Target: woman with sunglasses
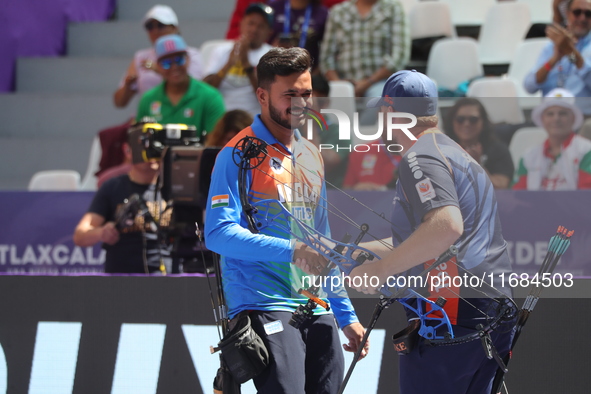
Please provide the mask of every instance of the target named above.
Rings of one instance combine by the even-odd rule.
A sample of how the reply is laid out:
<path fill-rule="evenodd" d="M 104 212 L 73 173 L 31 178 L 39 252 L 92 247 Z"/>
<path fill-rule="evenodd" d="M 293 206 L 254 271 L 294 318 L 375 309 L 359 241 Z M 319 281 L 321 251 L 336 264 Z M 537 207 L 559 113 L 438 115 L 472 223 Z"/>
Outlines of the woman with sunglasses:
<path fill-rule="evenodd" d="M 160 37 L 171 34 L 179 34 L 178 21 L 177 16 L 171 7 L 163 5 L 156 5 L 148 11 L 144 19 L 144 27 L 153 46 L 136 52 L 132 61 L 129 66 L 126 74 L 114 94 L 114 103 L 116 107 L 121 108 L 126 107 L 136 93 L 142 95 L 146 91 L 156 86 L 162 82 L 162 77 L 158 70 L 156 55 L 153 45 Z M 194 78 L 200 80 L 203 76 L 203 68 L 201 55 L 197 48 L 187 47 L 187 54 L 190 58 L 188 74 Z"/>
<path fill-rule="evenodd" d="M 505 189 L 509 187 L 514 171 L 514 165 L 509 151 L 506 145 L 496 138 L 485 109 L 481 102 L 473 98 L 461 98 L 450 109 L 444 123 L 446 134 L 466 150 L 487 172 L 494 187 L 498 189 Z"/>

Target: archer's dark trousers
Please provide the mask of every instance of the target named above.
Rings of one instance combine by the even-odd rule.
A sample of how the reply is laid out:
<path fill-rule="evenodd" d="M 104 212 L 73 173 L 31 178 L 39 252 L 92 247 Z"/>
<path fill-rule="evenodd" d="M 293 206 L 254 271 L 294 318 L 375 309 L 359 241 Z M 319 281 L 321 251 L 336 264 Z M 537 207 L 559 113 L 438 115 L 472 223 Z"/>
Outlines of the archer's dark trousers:
<path fill-rule="evenodd" d="M 259 394 L 336 394 L 343 379 L 344 369 L 344 359 L 341 347 L 338 330 L 333 314 L 314 316 L 306 321 L 298 330 L 288 324 L 292 314 L 291 312 L 273 311 L 275 312 L 254 311 L 249 313 L 253 328 L 263 340 L 271 355 L 270 365 L 261 374 L 254 378 L 254 382 Z M 265 331 L 264 324 L 278 320 L 282 321 L 283 331 L 269 335 Z"/>
<path fill-rule="evenodd" d="M 490 394 L 492 383 L 499 364 L 493 359 L 488 360 L 480 340 L 474 340 L 460 345 L 440 346 L 435 347 L 427 345 L 423 341 L 409 354 L 400 356 L 400 394 L 432 393 L 443 394 Z M 501 358 L 508 354 L 514 331 L 503 333 L 492 332 L 491 337 Z M 455 337 L 466 335 L 472 331 L 458 326 L 454 326 Z"/>

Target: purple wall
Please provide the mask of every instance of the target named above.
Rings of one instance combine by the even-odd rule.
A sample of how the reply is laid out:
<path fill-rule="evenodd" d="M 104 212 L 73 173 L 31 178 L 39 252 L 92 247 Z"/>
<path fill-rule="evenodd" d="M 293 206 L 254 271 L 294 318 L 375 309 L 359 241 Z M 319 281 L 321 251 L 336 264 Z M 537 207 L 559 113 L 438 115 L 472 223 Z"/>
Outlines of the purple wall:
<path fill-rule="evenodd" d="M 66 51 L 66 38 L 67 26 L 69 22 L 103 21 L 111 15 L 115 8 L 116 0 L 0 0 L 0 54 L 0 92 L 7 92 L 14 89 L 16 57 L 36 57 L 64 55 Z"/>
<path fill-rule="evenodd" d="M 72 240 L 72 234 L 75 226 L 90 204 L 93 192 L 0 192 L 0 201 L 2 224 L 0 228 L 0 273 L 25 274 L 66 274 L 102 272 L 104 256 L 99 245 L 88 248 L 74 247 Z M 515 272 L 536 273 L 547 249 L 547 244 L 559 225 L 575 231 L 570 248 L 564 255 L 556 271 L 562 274 L 570 273 L 577 277 L 591 277 L 591 191 L 553 192 L 503 191 L 497 193 L 499 212 L 505 238 L 509 244 L 509 253 L 514 263 L 513 268 Z M 369 224 L 371 234 L 380 237 L 390 236 L 389 224 L 344 195 L 336 191 L 329 191 L 328 201 L 357 222 Z M 351 192 L 353 196 L 389 219 L 393 191 L 383 192 Z M 335 216 L 336 208 L 329 208 L 332 212 L 330 218 L 333 238 L 340 240 L 347 230 L 356 237 L 355 228 Z"/>

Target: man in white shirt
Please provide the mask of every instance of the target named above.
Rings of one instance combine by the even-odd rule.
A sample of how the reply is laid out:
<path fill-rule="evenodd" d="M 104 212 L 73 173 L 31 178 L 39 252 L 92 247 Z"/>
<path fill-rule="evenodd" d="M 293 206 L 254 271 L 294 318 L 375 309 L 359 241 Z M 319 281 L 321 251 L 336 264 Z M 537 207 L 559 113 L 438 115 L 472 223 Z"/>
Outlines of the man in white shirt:
<path fill-rule="evenodd" d="M 254 116 L 261 111 L 255 95 L 257 84 L 255 68 L 260 58 L 272 48 L 267 42 L 273 23 L 273 12 L 270 7 L 259 3 L 254 3 L 247 8 L 240 25 L 241 37 L 233 43 L 228 43 L 220 46 L 214 50 L 206 64 L 205 72 L 206 76 L 203 80 L 218 89 L 224 98 L 226 110 L 242 109 L 250 113 Z"/>

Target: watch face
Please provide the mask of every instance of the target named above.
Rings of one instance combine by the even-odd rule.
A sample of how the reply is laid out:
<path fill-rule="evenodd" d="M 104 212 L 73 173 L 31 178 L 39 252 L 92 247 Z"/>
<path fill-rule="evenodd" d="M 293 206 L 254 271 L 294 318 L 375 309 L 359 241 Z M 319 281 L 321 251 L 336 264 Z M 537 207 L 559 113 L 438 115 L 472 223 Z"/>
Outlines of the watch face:
<path fill-rule="evenodd" d="M 569 60 L 573 63 L 576 63 L 576 56 L 574 52 L 572 53 L 568 56 Z"/>

